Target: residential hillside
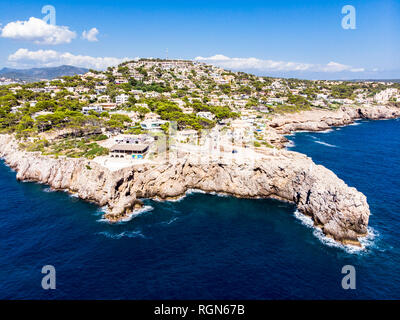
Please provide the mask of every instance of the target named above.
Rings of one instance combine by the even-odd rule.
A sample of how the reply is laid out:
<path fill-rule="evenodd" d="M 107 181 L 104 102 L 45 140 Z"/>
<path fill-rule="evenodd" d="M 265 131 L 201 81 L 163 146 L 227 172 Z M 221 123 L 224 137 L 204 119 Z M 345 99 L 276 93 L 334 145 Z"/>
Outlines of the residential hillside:
<path fill-rule="evenodd" d="M 400 84 L 392 82 L 373 82 L 317 81 L 261 77 L 241 72 L 234 72 L 210 65 L 191 61 L 175 60 L 142 59 L 126 62 L 102 72 L 92 70 L 80 75 L 58 77 L 52 80 L 21 84 L 16 83 L 0 86 L 0 133 L 13 133 L 25 142 L 21 145 L 29 151 L 41 151 L 46 154 L 93 158 L 113 151 L 112 144 L 108 145 L 98 142 L 120 134 L 142 136 L 139 140 L 133 137 L 120 140 L 128 143 L 134 141 L 150 141 L 162 132 L 168 134 L 175 126 L 180 136 L 179 141 L 193 141 L 200 138 L 202 130 L 215 130 L 225 132 L 230 143 L 250 144 L 259 148 L 282 147 L 270 133 L 274 125 L 271 119 L 277 115 L 316 109 L 323 111 L 334 111 L 344 108 L 372 107 L 379 110 L 380 106 L 395 106 L 400 104 Z M 60 70 L 78 70 L 63 66 L 44 73 L 53 77 Z M 127 153 L 139 152 L 137 147 L 115 149 Z M 142 152 L 147 152 L 147 148 L 143 145 Z M 63 135 L 56 134 L 63 131 Z"/>

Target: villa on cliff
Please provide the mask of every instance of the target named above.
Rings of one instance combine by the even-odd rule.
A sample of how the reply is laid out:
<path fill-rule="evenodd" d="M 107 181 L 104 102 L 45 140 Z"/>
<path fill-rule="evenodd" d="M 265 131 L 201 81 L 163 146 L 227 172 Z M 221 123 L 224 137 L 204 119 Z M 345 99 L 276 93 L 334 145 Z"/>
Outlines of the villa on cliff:
<path fill-rule="evenodd" d="M 143 159 L 144 155 L 148 152 L 149 148 L 149 144 L 117 144 L 110 148 L 110 157 L 115 158 L 128 158 L 139 159 Z"/>

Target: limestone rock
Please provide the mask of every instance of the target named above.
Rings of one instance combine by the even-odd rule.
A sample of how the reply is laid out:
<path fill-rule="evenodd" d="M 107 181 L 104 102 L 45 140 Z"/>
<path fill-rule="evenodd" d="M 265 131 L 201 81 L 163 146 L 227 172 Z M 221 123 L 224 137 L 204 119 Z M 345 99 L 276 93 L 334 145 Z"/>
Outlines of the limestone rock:
<path fill-rule="evenodd" d="M 19 150 L 17 142 L 10 136 L 0 134 L 0 154 L 11 167 L 17 171 L 17 179 L 36 181 L 47 184 L 56 189 L 65 189 L 78 194 L 81 199 L 97 202 L 100 206 L 108 205 L 106 217 L 111 221 L 117 221 L 139 207 L 137 199 L 142 198 L 154 198 L 169 199 L 181 196 L 191 189 L 198 189 L 208 192 L 222 193 L 245 198 L 272 197 L 296 203 L 299 211 L 312 217 L 316 226 L 321 227 L 324 233 L 339 241 L 357 243 L 358 237 L 367 233 L 369 209 L 365 196 L 354 188 L 349 187 L 331 171 L 319 165 L 314 164 L 311 159 L 300 153 L 281 150 L 276 154 L 266 152 L 252 163 L 229 161 L 223 158 L 205 163 L 198 163 L 197 157 L 186 156 L 169 163 L 160 163 L 154 166 L 145 165 L 128 167 L 117 171 L 111 171 L 95 162 L 84 159 L 53 158 Z"/>

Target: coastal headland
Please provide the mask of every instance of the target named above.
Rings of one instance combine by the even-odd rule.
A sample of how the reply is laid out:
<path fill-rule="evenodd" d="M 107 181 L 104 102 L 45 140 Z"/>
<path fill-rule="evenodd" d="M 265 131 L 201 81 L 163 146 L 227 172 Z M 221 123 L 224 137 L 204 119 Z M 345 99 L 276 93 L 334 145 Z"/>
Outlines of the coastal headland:
<path fill-rule="evenodd" d="M 255 148 L 252 163 L 239 157 L 233 159 L 231 154 L 222 155 L 209 161 L 198 161 L 196 154 L 187 152 L 167 161 L 138 164 L 115 170 L 111 170 L 95 161 L 82 158 L 53 157 L 43 155 L 38 152 L 28 152 L 19 148 L 19 142 L 11 135 L 0 135 L 0 155 L 10 167 L 16 171 L 18 180 L 31 181 L 47 184 L 57 190 L 65 190 L 75 194 L 84 200 L 92 201 L 101 206 L 107 206 L 105 217 L 112 222 L 118 221 L 133 213 L 140 205 L 140 198 L 156 198 L 167 200 L 183 196 L 191 189 L 196 189 L 211 193 L 222 193 L 237 197 L 252 198 L 275 198 L 294 203 L 300 212 L 311 217 L 316 227 L 321 228 L 326 235 L 345 244 L 360 245 L 358 238 L 367 235 L 367 229 L 370 212 L 366 197 L 354 188 L 347 185 L 331 171 L 320 165 L 316 165 L 310 158 L 302 154 L 281 149 Z M 328 129 L 332 126 L 348 125 L 358 119 L 387 119 L 400 117 L 400 108 L 392 106 L 358 108 L 344 107 L 336 111 L 311 110 L 284 116 L 274 116 L 270 121 L 267 129 L 273 138 L 271 142 L 277 147 L 281 147 L 288 141 L 284 136 L 298 130 L 319 131 Z"/>

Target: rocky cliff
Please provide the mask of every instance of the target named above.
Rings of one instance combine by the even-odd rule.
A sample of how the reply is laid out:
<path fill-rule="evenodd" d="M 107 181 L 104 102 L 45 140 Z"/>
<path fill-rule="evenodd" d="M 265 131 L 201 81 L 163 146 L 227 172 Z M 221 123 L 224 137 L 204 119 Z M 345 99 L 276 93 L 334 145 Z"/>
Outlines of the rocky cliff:
<path fill-rule="evenodd" d="M 11 136 L 0 135 L 0 154 L 9 166 L 17 171 L 17 179 L 36 181 L 50 185 L 53 189 L 64 189 L 77 194 L 81 199 L 93 201 L 102 206 L 108 205 L 108 212 L 105 216 L 111 221 L 119 220 L 133 210 L 139 198 L 156 198 L 167 199 L 182 196 L 190 189 L 198 189 L 208 192 L 225 193 L 233 196 L 250 198 L 271 197 L 295 203 L 299 211 L 312 217 L 316 227 L 322 228 L 323 232 L 336 240 L 344 243 L 359 244 L 358 237 L 366 235 L 369 216 L 369 208 L 365 196 L 354 188 L 348 186 L 331 171 L 319 165 L 315 165 L 310 158 L 298 153 L 284 150 L 276 152 L 271 150 L 258 155 L 253 162 L 244 161 L 221 157 L 205 163 L 199 162 L 195 156 L 187 155 L 169 162 L 138 165 L 116 171 L 111 171 L 93 161 L 81 159 L 60 158 L 56 159 L 33 153 L 18 150 L 18 144 Z"/>
<path fill-rule="evenodd" d="M 288 140 L 284 136 L 293 132 L 302 130 L 307 131 L 321 131 L 326 130 L 333 126 L 342 126 L 350 124 L 356 120 L 365 119 L 375 120 L 382 119 L 388 119 L 400 117 L 400 108 L 386 105 L 387 106 L 374 106 L 354 108 L 355 107 L 343 107 L 338 110 L 332 111 L 318 109 L 299 113 L 280 115 L 273 118 L 266 129 L 271 144 L 276 146 L 282 148 Z"/>

